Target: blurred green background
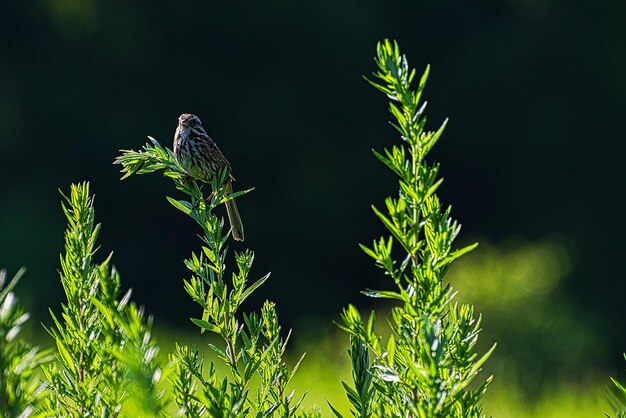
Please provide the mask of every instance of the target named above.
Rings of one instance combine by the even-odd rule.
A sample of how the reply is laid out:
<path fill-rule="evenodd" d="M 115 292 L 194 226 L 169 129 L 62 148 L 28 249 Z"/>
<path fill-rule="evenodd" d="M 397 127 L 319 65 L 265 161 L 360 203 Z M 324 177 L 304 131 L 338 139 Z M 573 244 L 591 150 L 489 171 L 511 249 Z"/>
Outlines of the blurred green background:
<path fill-rule="evenodd" d="M 47 307 L 57 307 L 63 295 L 56 271 L 63 241 L 64 222 L 57 188 L 68 190 L 69 183 L 89 179 L 96 196 L 97 217 L 103 224 L 101 257 L 115 249 L 114 261 L 136 300 L 154 314 L 165 335 L 195 332 L 187 318 L 196 314 L 180 283 L 187 274 L 181 260 L 200 244 L 193 223 L 176 213 L 163 196 L 176 194 L 168 180 L 153 175 L 119 182 L 118 167 L 111 165 L 120 148 L 139 148 L 150 134 L 169 147 L 179 113 L 196 112 L 232 163 L 239 188 L 257 187 L 239 203 L 246 230 L 246 245 L 256 251 L 256 275 L 272 270 L 272 277 L 247 306 L 256 309 L 265 298 L 275 299 L 285 327 L 294 327 L 294 352 L 310 352 L 296 384 L 311 387 L 309 401 L 324 404 L 322 388 L 328 387 L 333 400 L 342 397 L 335 371 L 345 369 L 347 341 L 330 323 L 348 302 L 367 310 L 373 306 L 358 290 L 390 286 L 357 247 L 384 232 L 368 207 L 395 191 L 394 179 L 369 153 L 398 141 L 387 123 L 385 99 L 360 78 L 374 70 L 375 41 L 387 37 L 397 39 L 415 68 L 433 65 L 426 95 L 431 130 L 449 116 L 451 122 L 433 157 L 443 163 L 443 200 L 454 205 L 453 215 L 465 225 L 460 244 L 479 239 L 483 244 L 451 271 L 450 280 L 484 317 L 483 345 L 500 344 L 488 367 L 497 376 L 486 402 L 488 411 L 498 416 L 588 416 L 609 411 L 602 402 L 609 375 L 621 376 L 626 337 L 623 328 L 625 286 L 620 267 L 625 226 L 622 220 L 624 113 L 626 106 L 626 2 L 561 0 L 267 2 L 160 1 L 6 0 L 0 2 L 0 154 L 2 161 L 0 212 L 0 264 L 13 272 L 25 264 L 29 273 L 18 289 L 37 322 L 48 321 Z"/>

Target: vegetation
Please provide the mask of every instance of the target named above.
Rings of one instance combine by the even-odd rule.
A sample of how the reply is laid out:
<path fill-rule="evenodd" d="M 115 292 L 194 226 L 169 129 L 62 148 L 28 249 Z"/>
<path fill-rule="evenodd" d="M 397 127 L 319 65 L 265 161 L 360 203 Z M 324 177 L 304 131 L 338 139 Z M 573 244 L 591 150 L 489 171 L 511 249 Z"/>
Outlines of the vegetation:
<path fill-rule="evenodd" d="M 162 383 L 162 367 L 157 360 L 158 349 L 151 335 L 151 318 L 145 318 L 143 310 L 130 302 L 130 291 L 120 298 L 120 275 L 110 264 L 111 254 L 100 265 L 94 262 L 93 257 L 97 249 L 97 242 L 100 226 L 95 224 L 95 212 L 88 182 L 72 186 L 63 206 L 68 222 L 68 227 L 65 234 L 65 253 L 61 257 L 61 281 L 68 301 L 63 305 L 61 317 L 51 312 L 55 326 L 49 330 L 56 343 L 56 362 L 44 368 L 47 387 L 43 411 L 46 416 L 81 417 L 92 416 L 159 416 L 164 414 L 165 404 L 157 387 Z"/>
<path fill-rule="evenodd" d="M 261 417 L 279 416 L 284 417 L 307 416 L 298 409 L 303 397 L 296 398 L 293 391 L 288 391 L 287 386 L 298 366 L 290 370 L 284 362 L 283 357 L 289 336 L 282 337 L 274 303 L 267 301 L 259 313 L 240 313 L 240 307 L 244 301 L 269 278 L 269 273 L 249 285 L 249 277 L 255 254 L 249 250 L 234 253 L 234 269 L 229 269 L 227 263 L 229 231 L 223 231 L 224 222 L 213 212 L 217 206 L 251 191 L 246 190 L 226 195 L 228 170 L 223 170 L 212 180 L 210 196 L 205 197 L 201 185 L 187 176 L 177 163 L 171 150 L 163 148 L 155 139 L 150 138 L 150 142 L 140 152 L 126 151 L 115 161 L 123 166 L 124 178 L 134 174 L 144 174 L 162 170 L 165 176 L 173 180 L 177 189 L 188 195 L 189 200 L 178 200 L 168 197 L 170 203 L 195 221 L 203 231 L 201 249 L 184 262 L 192 276 L 184 282 L 185 289 L 193 301 L 201 307 L 202 317 L 190 319 L 204 332 L 208 331 L 221 336 L 222 346 L 209 344 L 217 359 L 227 367 L 230 376 L 218 376 L 213 361 L 209 362 L 208 372 L 203 373 L 204 359 L 194 347 L 178 346 L 173 358 L 176 365 L 174 395 L 181 414 L 192 417 L 208 416 L 215 417 L 225 416 L 240 417 L 253 415 Z"/>
<path fill-rule="evenodd" d="M 267 300 L 259 311 L 242 312 L 242 303 L 269 278 L 269 273 L 251 281 L 254 255 L 251 250 L 229 252 L 230 233 L 216 212 L 226 201 L 243 196 L 251 189 L 229 194 L 226 169 L 212 179 L 208 196 L 206 186 L 189 178 L 168 149 L 153 138 L 139 151 L 126 150 L 116 159 L 125 177 L 161 171 L 186 198 L 166 197 L 171 204 L 199 225 L 201 246 L 184 261 L 191 275 L 182 283 L 191 300 L 198 306 L 198 316 L 191 319 L 209 352 L 191 344 L 176 344 L 166 361 L 152 333 L 153 319 L 131 300 L 131 290 L 123 294 L 120 275 L 111 263 L 112 255 L 95 262 L 100 225 L 95 223 L 95 211 L 89 183 L 73 184 L 62 205 L 68 222 L 59 276 L 67 299 L 58 313 L 51 309 L 53 325 L 47 329 L 56 344 L 51 354 L 30 345 L 18 335 L 27 318 L 13 292 L 23 269 L 6 285 L 7 272 L 0 272 L 0 410 L 2 417 L 56 416 L 71 417 L 171 417 L 322 417 L 319 407 L 304 408 L 305 392 L 295 392 L 293 379 L 305 355 L 290 364 L 285 355 L 291 332 L 282 331 L 274 303 Z M 477 243 L 456 250 L 453 246 L 461 226 L 451 218 L 451 208 L 442 205 L 436 193 L 444 180 L 439 177 L 440 166 L 426 159 L 444 131 L 445 123 L 436 131 L 428 131 L 421 97 L 429 74 L 428 67 L 419 80 L 395 42 L 385 41 L 378 44 L 374 80 L 367 80 L 390 99 L 389 108 L 403 143 L 380 152 L 374 151 L 375 156 L 398 177 L 399 195 L 385 199 L 385 209 L 372 208 L 390 234 L 361 247 L 391 281 L 392 290 L 365 290 L 365 295 L 393 302 L 386 332 L 379 332 L 373 311 L 366 320 L 352 304 L 342 312 L 339 328 L 349 334 L 350 383 L 343 383 L 352 417 L 484 417 L 482 399 L 492 378 L 475 381 L 496 345 L 479 355 L 477 345 L 482 323 L 471 304 L 455 302 L 456 293 L 445 277 L 456 260 L 476 247 Z M 348 414 L 329 401 L 333 415 L 341 418 Z M 626 393 L 623 386 L 614 380 L 617 388 Z"/>
<path fill-rule="evenodd" d="M 360 417 L 483 417 L 479 402 L 491 378 L 474 388 L 469 386 L 495 347 L 479 358 L 475 348 L 480 330 L 480 318 L 476 319 L 472 305 L 452 303 L 455 295 L 450 285 L 444 282 L 444 277 L 455 260 L 475 248 L 476 244 L 456 250 L 451 249 L 461 226 L 449 216 L 452 209 L 442 207 L 436 193 L 443 180 L 438 178 L 439 164 L 431 164 L 425 159 L 443 133 L 445 123 L 436 131 L 426 131 L 425 105 L 420 100 L 428 75 L 428 67 L 415 87 L 411 87 L 416 75 L 395 43 L 387 41 L 378 44 L 376 80 L 369 82 L 390 99 L 389 109 L 394 119 L 392 123 L 404 142 L 381 153 L 374 151 L 375 156 L 399 177 L 399 194 L 397 198 L 389 197 L 385 200 L 386 213 L 373 206 L 375 213 L 392 235 L 375 240 L 371 247 L 360 246 L 395 284 L 395 290 L 369 290 L 365 292 L 368 296 L 399 301 L 400 305 L 392 309 L 389 324 L 392 333 L 384 345 L 374 328 L 375 314 L 364 321 L 356 308 L 350 305 L 343 313 L 341 328 L 350 334 L 354 387 L 345 387 L 354 409 L 352 415 Z M 400 246 L 400 251 L 394 251 L 394 244 Z M 398 253 L 403 254 L 397 259 L 393 256 Z"/>
<path fill-rule="evenodd" d="M 29 319 L 29 314 L 23 311 L 13 290 L 26 271 L 22 269 L 7 283 L 7 270 L 0 270 L 0 417 L 26 417 L 31 415 L 35 409 L 39 407 L 41 400 L 40 391 L 40 385 L 35 373 L 37 368 L 49 359 L 46 353 L 32 346 L 19 336 L 23 325 Z"/>

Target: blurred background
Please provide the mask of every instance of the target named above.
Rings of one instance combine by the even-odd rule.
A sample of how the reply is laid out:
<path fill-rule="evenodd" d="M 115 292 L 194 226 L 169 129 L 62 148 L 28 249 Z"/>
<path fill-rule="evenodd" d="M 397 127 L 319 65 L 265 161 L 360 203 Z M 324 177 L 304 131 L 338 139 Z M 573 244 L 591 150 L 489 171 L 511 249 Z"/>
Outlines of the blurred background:
<path fill-rule="evenodd" d="M 623 377 L 625 284 L 620 266 L 623 255 L 623 162 L 626 98 L 626 2 L 572 0 L 462 0 L 303 2 L 119 2 L 84 0 L 1 1 L 0 6 L 0 154 L 2 161 L 0 212 L 0 264 L 14 274 L 22 264 L 29 269 L 17 292 L 34 316 L 34 336 L 42 346 L 51 342 L 38 324 L 49 322 L 48 307 L 58 311 L 63 296 L 57 272 L 65 225 L 58 189 L 68 190 L 70 183 L 89 179 L 96 196 L 97 219 L 103 224 L 101 259 L 112 250 L 125 287 L 133 287 L 135 299 L 153 313 L 164 341 L 196 333 L 187 318 L 198 314 L 181 286 L 187 273 L 181 261 L 200 245 L 195 225 L 167 203 L 165 195 L 178 196 L 171 183 L 157 174 L 120 181 L 119 167 L 111 164 L 120 149 L 140 149 L 149 134 L 170 147 L 179 113 L 196 113 L 233 165 L 237 188 L 256 188 L 238 201 L 246 231 L 245 246 L 256 250 L 255 276 L 272 271 L 271 279 L 250 301 L 246 309 L 257 309 L 266 298 L 276 301 L 285 328 L 294 328 L 293 353 L 309 352 L 296 382 L 298 389 L 310 387 L 307 402 L 326 408 L 324 396 L 345 407 L 338 376 L 348 380 L 347 338 L 331 324 L 348 303 L 384 311 L 358 292 L 363 289 L 391 286 L 357 246 L 385 233 L 368 206 L 396 192 L 395 180 L 370 153 L 399 141 L 387 123 L 386 99 L 361 79 L 374 70 L 375 43 L 382 38 L 395 38 L 419 72 L 430 62 L 432 69 L 425 96 L 430 130 L 450 117 L 448 129 L 431 157 L 442 162 L 442 200 L 453 205 L 453 214 L 464 226 L 458 245 L 478 240 L 482 245 L 455 266 L 449 275 L 462 300 L 472 302 L 484 316 L 483 351 L 496 340 L 499 345 L 487 368 L 497 376 L 485 401 L 485 410 L 497 416 L 599 416 L 612 410 L 602 401 L 610 376 Z"/>

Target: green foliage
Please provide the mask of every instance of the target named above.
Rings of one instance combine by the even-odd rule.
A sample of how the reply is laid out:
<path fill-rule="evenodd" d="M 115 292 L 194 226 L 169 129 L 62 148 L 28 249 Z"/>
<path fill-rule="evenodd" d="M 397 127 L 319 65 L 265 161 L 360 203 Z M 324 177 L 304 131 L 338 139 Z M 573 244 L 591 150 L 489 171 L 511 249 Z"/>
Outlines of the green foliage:
<path fill-rule="evenodd" d="M 7 283 L 7 270 L 0 270 L 0 416 L 9 418 L 18 417 L 28 417 L 32 415 L 39 403 L 40 384 L 35 372 L 40 365 L 49 360 L 49 355 L 30 345 L 19 335 L 23 324 L 29 319 L 29 314 L 24 312 L 13 292 L 14 288 L 25 272 L 23 268 Z"/>
<path fill-rule="evenodd" d="M 124 150 L 115 162 L 121 165 L 125 177 L 162 171 L 187 198 L 166 197 L 171 204 L 199 224 L 202 246 L 184 262 L 191 276 L 183 282 L 186 291 L 199 308 L 199 315 L 191 320 L 205 336 L 215 360 L 207 361 L 197 348 L 178 344 L 170 357 L 171 365 L 165 369 L 158 360 L 159 349 L 151 334 L 152 319 L 130 301 L 130 290 L 122 296 L 120 276 L 111 263 L 111 255 L 100 263 L 94 261 L 100 227 L 95 221 L 95 213 L 88 183 L 73 185 L 62 206 L 68 222 L 59 276 L 67 299 L 59 314 L 51 313 L 54 324 L 48 330 L 56 344 L 56 362 L 43 368 L 47 392 L 38 398 L 31 373 L 46 357 L 22 343 L 10 345 L 26 317 L 15 303 L 11 292 L 20 274 L 0 294 L 0 359 L 4 378 L 0 384 L 3 406 L 10 410 L 9 416 L 38 412 L 46 416 L 79 417 L 169 416 L 173 407 L 177 417 L 321 417 L 320 410 L 302 411 L 304 395 L 296 397 L 290 383 L 304 356 L 290 369 L 284 359 L 290 332 L 282 333 L 275 304 L 267 300 L 259 312 L 241 312 L 242 303 L 269 278 L 269 274 L 250 280 L 254 257 L 251 250 L 235 251 L 232 258 L 227 257 L 230 231 L 224 231 L 224 220 L 214 214 L 218 206 L 251 190 L 230 193 L 225 169 L 211 179 L 211 193 L 205 197 L 202 185 L 187 176 L 170 151 L 151 138 L 141 151 Z M 438 166 L 425 159 L 442 134 L 445 124 L 435 132 L 425 131 L 426 118 L 420 100 L 428 73 L 428 68 L 415 89 L 411 86 L 416 74 L 394 43 L 386 41 L 378 45 L 376 82 L 369 82 L 391 99 L 392 124 L 405 142 L 375 155 L 399 177 L 399 196 L 385 199 L 386 210 L 373 209 L 391 235 L 362 248 L 395 284 L 394 290 L 366 290 L 368 296 L 395 301 L 389 320 L 391 335 L 385 343 L 375 330 L 375 313 L 365 320 L 353 305 L 343 310 L 341 328 L 349 333 L 353 385 L 344 384 L 353 417 L 483 417 L 479 402 L 491 378 L 479 384 L 471 385 L 493 348 L 480 358 L 475 347 L 480 330 L 480 319 L 476 319 L 472 305 L 453 303 L 454 291 L 443 279 L 453 262 L 477 245 L 454 250 L 452 245 L 461 228 L 450 216 L 450 208 L 443 208 L 435 192 L 441 184 Z M 169 381 L 171 392 L 161 386 Z M 331 406 L 334 415 L 341 417 L 340 412 Z"/>
<path fill-rule="evenodd" d="M 386 211 L 372 208 L 392 236 L 374 241 L 371 247 L 360 246 L 393 281 L 396 290 L 366 290 L 365 294 L 375 298 L 391 299 L 400 303 L 392 309 L 389 324 L 392 333 L 385 345 L 374 329 L 375 315 L 364 321 L 356 308 L 351 306 L 344 310 L 340 327 L 351 335 L 350 355 L 352 359 L 354 388 L 345 385 L 353 409 L 352 416 L 409 417 L 481 417 L 482 411 L 479 402 L 491 378 L 475 387 L 469 386 L 495 347 L 479 359 L 475 347 L 480 329 L 480 318 L 476 319 L 472 305 L 453 303 L 454 291 L 443 279 L 453 261 L 475 248 L 477 243 L 454 251 L 452 245 L 460 230 L 460 225 L 450 217 L 451 207 L 443 208 L 435 192 L 443 181 L 438 177 L 439 165 L 427 162 L 426 157 L 443 133 L 445 123 L 435 132 L 425 130 L 426 119 L 420 99 L 428 76 L 428 67 L 413 89 L 416 70 L 411 69 L 396 43 L 385 41 L 378 44 L 376 81 L 367 80 L 390 99 L 389 109 L 394 119 L 392 126 L 400 133 L 403 143 L 381 152 L 374 151 L 375 156 L 399 177 L 399 194 L 397 198 L 389 197 L 385 200 Z M 400 251 L 404 254 L 398 262 L 395 257 Z M 395 250 L 394 243 L 402 248 Z M 373 358 L 368 359 L 368 349 Z"/>
<path fill-rule="evenodd" d="M 201 307 L 202 316 L 190 319 L 202 331 L 217 334 L 223 343 L 219 346 L 208 343 L 218 360 L 228 367 L 229 375 L 220 377 L 212 360 L 206 370 L 205 361 L 196 349 L 186 346 L 178 346 L 172 358 L 176 365 L 172 381 L 175 400 L 181 415 L 193 417 L 243 417 L 247 416 L 268 417 L 314 416 L 316 412 L 304 413 L 298 409 L 303 397 L 296 399 L 293 391 L 289 392 L 287 387 L 299 364 L 289 370 L 283 359 L 289 335 L 282 337 L 274 302 L 266 302 L 260 313 L 240 313 L 241 304 L 269 278 L 269 273 L 250 284 L 249 277 L 255 254 L 249 250 L 234 252 L 234 269 L 227 270 L 228 232 L 223 231 L 224 221 L 216 216 L 214 211 L 220 204 L 249 192 L 249 189 L 228 195 L 226 187 L 227 171 L 223 170 L 211 180 L 211 195 L 204 197 L 201 184 L 188 177 L 176 161 L 171 150 L 164 148 L 152 137 L 140 152 L 125 150 L 115 161 L 123 166 L 124 178 L 134 174 L 144 174 L 162 170 L 164 175 L 172 179 L 176 188 L 186 194 L 189 201 L 166 197 L 173 206 L 194 220 L 202 230 L 200 251 L 192 253 L 185 263 L 192 276 L 184 282 L 185 289 L 193 301 Z"/>
<path fill-rule="evenodd" d="M 100 225 L 96 225 L 93 198 L 89 193 L 89 183 L 71 185 L 70 195 L 65 197 L 63 208 L 68 221 L 68 227 L 65 234 L 65 252 L 61 257 L 61 281 L 67 298 L 60 317 L 51 312 L 55 324 L 49 331 L 56 343 L 56 363 L 44 368 L 44 373 L 49 389 L 44 408 L 46 415 L 73 417 L 100 416 L 104 417 L 131 416 L 157 416 L 163 414 L 163 405 L 156 387 L 160 380 L 160 368 L 156 363 L 156 346 L 150 335 L 150 320 L 145 320 L 142 310 L 129 302 L 130 291 L 118 301 L 120 290 L 120 275 L 110 264 L 111 255 L 99 264 L 93 262 Z"/>

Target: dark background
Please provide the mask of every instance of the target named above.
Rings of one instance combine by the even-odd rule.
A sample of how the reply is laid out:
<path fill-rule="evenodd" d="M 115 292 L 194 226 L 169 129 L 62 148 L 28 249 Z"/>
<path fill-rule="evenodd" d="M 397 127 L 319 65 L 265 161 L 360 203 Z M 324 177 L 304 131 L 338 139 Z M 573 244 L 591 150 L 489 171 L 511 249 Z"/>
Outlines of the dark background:
<path fill-rule="evenodd" d="M 187 318 L 196 313 L 180 283 L 188 275 L 181 261 L 200 245 L 195 225 L 170 206 L 163 195 L 179 196 L 169 181 L 155 174 L 119 182 L 119 167 L 111 164 L 120 149 L 139 149 L 149 134 L 170 147 L 179 113 L 196 113 L 232 163 L 239 188 L 257 188 L 238 202 L 246 230 L 245 246 L 256 250 L 255 276 L 271 270 L 273 276 L 250 303 L 255 308 L 267 297 L 276 301 L 285 324 L 292 325 L 303 319 L 327 329 L 349 301 L 365 308 L 370 302 L 358 293 L 361 289 L 388 285 L 355 244 L 369 242 L 383 232 L 369 207 L 395 191 L 394 179 L 369 152 L 398 141 L 387 122 L 386 100 L 360 78 L 374 70 L 375 42 L 387 37 L 396 39 L 419 72 L 430 62 L 432 69 L 426 92 L 430 130 L 449 117 L 450 123 L 432 157 L 442 162 L 442 200 L 454 204 L 454 214 L 464 225 L 462 242 L 477 239 L 495 243 L 517 236 L 531 242 L 555 235 L 567 251 L 573 265 L 557 297 L 574 307 L 581 326 L 593 329 L 597 339 L 574 366 L 620 367 L 626 340 L 623 330 L 625 281 L 621 269 L 623 257 L 623 161 L 626 97 L 626 2 L 554 0 L 435 1 L 251 2 L 125 2 L 74 0 L 25 1 L 0 2 L 0 153 L 2 164 L 0 211 L 0 263 L 13 273 L 24 264 L 29 270 L 19 290 L 38 320 L 46 321 L 48 307 L 57 307 L 63 295 L 56 271 L 65 228 L 58 189 L 68 190 L 70 183 L 89 179 L 96 196 L 97 219 L 103 224 L 100 258 L 112 250 L 125 286 L 134 288 L 134 298 L 157 316 L 157 323 L 188 327 Z"/>

